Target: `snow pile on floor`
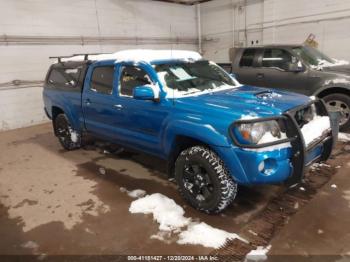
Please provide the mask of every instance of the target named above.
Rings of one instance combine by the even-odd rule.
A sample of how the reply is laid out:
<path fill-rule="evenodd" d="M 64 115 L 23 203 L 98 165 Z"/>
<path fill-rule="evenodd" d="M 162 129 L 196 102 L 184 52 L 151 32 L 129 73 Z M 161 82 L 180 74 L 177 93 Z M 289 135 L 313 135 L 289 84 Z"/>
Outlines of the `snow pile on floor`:
<path fill-rule="evenodd" d="M 313 163 L 310 167 L 311 170 L 313 171 L 317 170 L 315 171 L 322 169 L 324 167 L 328 168 L 332 167 L 328 164 L 322 163 Z"/>
<path fill-rule="evenodd" d="M 246 256 L 245 262 L 262 261 L 266 260 L 267 259 L 267 255 L 266 255 L 269 251 L 271 249 L 271 245 L 270 245 L 265 248 L 261 246 L 257 247 L 257 249 L 253 250 L 250 251 Z"/>
<path fill-rule="evenodd" d="M 165 238 L 170 238 L 172 234 L 178 234 L 179 238 L 177 242 L 179 244 L 185 244 L 202 245 L 209 248 L 217 248 L 223 245 L 228 240 L 237 238 L 245 242 L 248 242 L 241 238 L 236 234 L 227 232 L 213 227 L 205 223 L 193 222 L 191 218 L 186 218 L 184 215 L 184 209 L 175 203 L 175 201 L 159 193 L 151 194 L 132 202 L 129 211 L 132 213 L 152 214 L 154 219 L 159 223 L 159 229 L 162 231 L 157 234 L 151 236 L 152 239 L 156 239 L 166 241 Z"/>
<path fill-rule="evenodd" d="M 148 195 L 132 202 L 129 211 L 132 213 L 137 213 L 152 214 L 154 219 L 160 224 L 158 229 L 166 231 L 178 229 L 182 227 L 186 226 L 190 223 L 190 219 L 184 217 L 184 212 L 183 208 L 176 204 L 175 201 L 161 194 L 157 193 L 156 194 Z"/>
<path fill-rule="evenodd" d="M 150 239 L 154 239 L 164 242 L 168 244 L 171 244 L 172 242 L 171 238 L 172 236 L 172 231 L 159 231 L 158 233 L 151 236 Z"/>
<path fill-rule="evenodd" d="M 32 241 L 27 241 L 27 242 L 21 245 L 21 247 L 31 249 L 38 249 L 39 247 L 39 246 L 36 242 Z"/>
<path fill-rule="evenodd" d="M 120 187 L 120 191 L 124 193 L 125 193 L 129 194 L 127 195 L 133 198 L 138 198 L 142 197 L 146 195 L 146 191 L 142 190 L 143 189 L 138 189 L 130 191 L 123 187 Z"/>
<path fill-rule="evenodd" d="M 303 135 L 305 142 L 306 146 L 310 145 L 312 142 L 319 138 L 327 131 L 331 128 L 330 124 L 330 120 L 328 116 L 315 116 L 315 118 L 311 121 L 302 127 L 301 131 Z"/>
<path fill-rule="evenodd" d="M 214 228 L 207 224 L 202 222 L 203 223 L 192 223 L 188 226 L 187 230 L 184 231 L 179 234 L 179 240 L 176 242 L 179 244 L 183 244 L 202 245 L 209 248 L 218 248 L 224 244 L 228 239 L 235 239 L 237 238 L 245 242 L 247 241 L 241 238 L 237 234 L 231 233 L 215 228 Z"/>
<path fill-rule="evenodd" d="M 345 142 L 349 142 L 350 140 L 350 134 L 344 133 L 339 133 L 338 136 L 338 140 Z"/>

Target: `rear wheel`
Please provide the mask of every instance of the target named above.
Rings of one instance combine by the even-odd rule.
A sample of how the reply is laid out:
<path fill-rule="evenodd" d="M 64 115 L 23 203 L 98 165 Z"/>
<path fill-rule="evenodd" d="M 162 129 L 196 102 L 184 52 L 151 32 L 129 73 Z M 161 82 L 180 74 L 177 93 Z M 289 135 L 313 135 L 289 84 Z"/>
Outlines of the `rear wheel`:
<path fill-rule="evenodd" d="M 346 131 L 350 129 L 350 98 L 349 96 L 344 94 L 336 93 L 337 94 L 332 94 L 328 95 L 323 98 L 326 103 L 327 107 L 330 112 L 340 112 L 340 121 L 339 123 L 340 131 Z"/>
<path fill-rule="evenodd" d="M 69 121 L 65 114 L 59 114 L 54 120 L 54 129 L 55 133 L 64 149 L 69 150 L 78 149 L 81 145 L 81 138 L 79 133 L 73 130 Z"/>
<path fill-rule="evenodd" d="M 181 194 L 194 208 L 207 213 L 219 213 L 232 203 L 237 193 L 237 185 L 229 174 L 222 160 L 214 152 L 207 148 L 202 146 L 196 146 L 185 150 L 182 152 L 176 161 L 175 166 L 175 177 Z"/>

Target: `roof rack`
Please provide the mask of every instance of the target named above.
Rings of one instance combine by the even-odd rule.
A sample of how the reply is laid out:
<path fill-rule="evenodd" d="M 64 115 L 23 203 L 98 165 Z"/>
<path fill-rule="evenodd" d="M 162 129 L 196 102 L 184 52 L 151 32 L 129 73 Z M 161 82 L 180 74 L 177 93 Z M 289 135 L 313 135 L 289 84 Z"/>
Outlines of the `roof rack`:
<path fill-rule="evenodd" d="M 58 59 L 58 63 L 61 63 L 63 61 L 60 59 L 65 58 L 70 58 L 74 56 L 52 56 L 48 58 L 51 59 Z"/>
<path fill-rule="evenodd" d="M 88 57 L 91 55 L 99 55 L 112 54 L 110 53 L 91 53 L 85 54 L 87 53 L 83 53 L 79 54 L 73 54 L 73 56 L 84 56 L 84 60 L 88 60 Z"/>
<path fill-rule="evenodd" d="M 51 59 L 58 59 L 58 63 L 61 63 L 62 61 L 62 59 L 67 58 L 71 58 L 77 56 L 84 56 L 84 61 L 85 61 L 89 60 L 89 56 L 92 55 L 96 55 L 111 54 L 109 53 L 87 53 L 89 54 L 85 53 L 80 53 L 82 54 L 75 54 L 68 56 L 53 56 L 48 58 Z"/>

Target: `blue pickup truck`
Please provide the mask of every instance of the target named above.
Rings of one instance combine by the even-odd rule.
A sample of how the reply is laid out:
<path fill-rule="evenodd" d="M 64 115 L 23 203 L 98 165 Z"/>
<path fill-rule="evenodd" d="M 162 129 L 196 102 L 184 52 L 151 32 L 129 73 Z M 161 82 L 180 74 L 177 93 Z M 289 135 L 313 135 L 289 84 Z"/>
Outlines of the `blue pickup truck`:
<path fill-rule="evenodd" d="M 332 150 L 334 138 L 327 110 L 323 102 L 303 95 L 263 88 L 242 85 L 215 63 L 205 60 L 197 52 L 168 50 L 129 50 L 106 55 L 76 55 L 69 57 L 57 57 L 58 61 L 49 68 L 45 82 L 43 94 L 46 115 L 52 120 L 54 132 L 65 149 L 72 150 L 81 147 L 86 135 L 92 136 L 129 149 L 139 151 L 156 156 L 168 162 L 168 175 L 176 180 L 180 193 L 194 208 L 209 213 L 217 213 L 225 209 L 235 198 L 238 185 L 271 184 L 284 182 L 291 185 L 300 182 L 306 169 L 312 163 L 328 159 Z"/>

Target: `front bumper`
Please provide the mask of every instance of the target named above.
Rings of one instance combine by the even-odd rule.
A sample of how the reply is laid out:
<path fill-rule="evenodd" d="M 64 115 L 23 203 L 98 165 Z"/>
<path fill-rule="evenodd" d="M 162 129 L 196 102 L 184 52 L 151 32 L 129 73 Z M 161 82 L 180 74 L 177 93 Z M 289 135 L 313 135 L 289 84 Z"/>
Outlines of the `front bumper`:
<path fill-rule="evenodd" d="M 297 121 L 296 116 L 297 112 L 314 104 L 317 108 L 317 114 L 321 116 L 329 116 L 328 112 L 325 105 L 321 100 L 313 101 L 308 104 L 291 110 L 287 112 L 282 116 L 286 122 L 286 132 L 288 139 L 283 141 L 282 143 L 290 143 L 291 147 L 275 150 L 270 150 L 256 146 L 251 146 L 247 147 L 240 144 L 234 139 L 237 146 L 235 153 L 240 163 L 245 175 L 239 174 L 239 182 L 245 184 L 261 184 L 286 182 L 286 184 L 291 185 L 298 183 L 303 178 L 306 168 L 314 162 L 327 160 L 331 154 L 335 141 L 334 134 L 331 129 L 325 133 L 311 144 L 306 147 L 303 135 L 300 126 Z M 278 146 L 281 142 L 277 142 L 269 144 L 269 147 Z M 250 121 L 256 121 L 256 119 L 244 120 L 245 122 Z M 235 170 L 231 173 L 235 174 Z M 228 168 L 230 169 L 234 166 Z"/>

